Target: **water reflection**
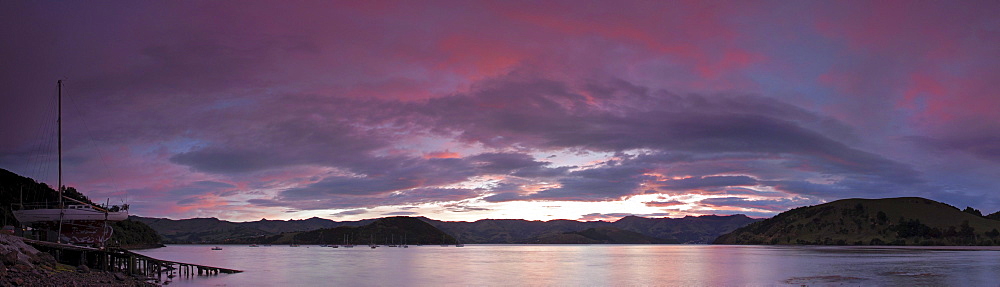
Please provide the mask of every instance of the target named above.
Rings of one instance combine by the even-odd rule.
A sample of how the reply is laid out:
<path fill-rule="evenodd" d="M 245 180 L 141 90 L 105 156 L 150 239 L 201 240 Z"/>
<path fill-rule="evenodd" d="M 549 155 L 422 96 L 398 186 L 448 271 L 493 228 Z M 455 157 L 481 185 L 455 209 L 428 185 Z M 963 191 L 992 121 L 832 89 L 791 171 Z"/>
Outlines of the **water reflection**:
<path fill-rule="evenodd" d="M 139 252 L 162 259 L 239 269 L 247 272 L 189 279 L 177 277 L 170 286 L 317 286 L 339 285 L 360 286 L 482 286 L 486 285 L 634 286 L 857 285 L 916 285 L 920 286 L 965 285 L 981 286 L 995 284 L 995 276 L 1000 273 L 1000 250 L 973 251 L 905 248 L 731 246 L 705 245 L 469 245 L 463 248 L 430 246 L 404 248 L 325 248 L 314 246 L 295 248 L 280 246 L 253 248 L 232 245 L 219 251 L 206 252 L 212 246 L 194 245 L 175 245 Z"/>

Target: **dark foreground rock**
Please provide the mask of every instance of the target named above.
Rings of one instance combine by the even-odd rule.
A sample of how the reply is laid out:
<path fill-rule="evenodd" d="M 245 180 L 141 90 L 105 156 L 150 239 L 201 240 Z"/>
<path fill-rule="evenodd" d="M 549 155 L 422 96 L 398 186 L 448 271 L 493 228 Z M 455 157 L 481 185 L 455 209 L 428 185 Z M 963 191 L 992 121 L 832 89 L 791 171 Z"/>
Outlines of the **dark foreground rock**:
<path fill-rule="evenodd" d="M 119 273 L 115 273 L 91 270 L 85 266 L 75 267 L 58 263 L 51 255 L 41 252 L 12 235 L 0 234 L 0 286 L 150 286 L 159 286 L 158 284 L 150 283 L 141 279 Z"/>

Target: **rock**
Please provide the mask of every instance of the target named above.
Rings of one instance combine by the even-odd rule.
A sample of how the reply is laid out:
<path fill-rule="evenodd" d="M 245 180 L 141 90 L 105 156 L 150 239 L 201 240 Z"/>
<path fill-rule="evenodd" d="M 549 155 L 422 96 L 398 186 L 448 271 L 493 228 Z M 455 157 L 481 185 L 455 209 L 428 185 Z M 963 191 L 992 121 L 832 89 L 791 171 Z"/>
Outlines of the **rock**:
<path fill-rule="evenodd" d="M 46 266 L 54 267 L 55 266 L 57 262 L 54 256 L 48 253 L 42 252 L 38 252 L 36 255 L 35 263 Z"/>
<path fill-rule="evenodd" d="M 17 256 L 17 252 L 13 250 L 7 250 L 0 254 L 0 260 L 3 264 L 10 265 L 14 265 L 16 264 L 18 260 Z"/>
<path fill-rule="evenodd" d="M 7 265 L 24 265 L 35 266 L 31 262 L 32 260 L 28 255 L 21 253 L 16 250 L 8 250 L 4 254 L 0 255 L 0 261 Z"/>
<path fill-rule="evenodd" d="M 21 286 L 25 283 L 23 278 L 14 278 L 13 281 L 14 284 L 20 286 Z"/>
<path fill-rule="evenodd" d="M 123 281 L 127 279 L 128 279 L 128 277 L 122 273 L 116 272 L 117 273 L 113 273 L 113 277 L 117 280 L 119 281 Z"/>
<path fill-rule="evenodd" d="M 19 264 L 14 266 L 14 269 L 19 271 L 20 272 L 24 273 L 28 273 L 35 269 L 32 266 L 24 264 Z"/>
<path fill-rule="evenodd" d="M 77 271 L 81 273 L 88 273 L 90 272 L 90 268 L 88 266 L 84 265 L 81 265 L 77 267 Z"/>

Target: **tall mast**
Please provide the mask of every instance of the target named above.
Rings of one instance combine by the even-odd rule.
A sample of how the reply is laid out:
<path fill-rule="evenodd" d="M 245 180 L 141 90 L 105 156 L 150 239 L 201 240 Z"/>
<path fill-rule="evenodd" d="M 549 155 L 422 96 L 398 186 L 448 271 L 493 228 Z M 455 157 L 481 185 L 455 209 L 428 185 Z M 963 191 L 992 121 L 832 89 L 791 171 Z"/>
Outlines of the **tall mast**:
<path fill-rule="evenodd" d="M 60 210 L 58 232 L 56 238 L 56 243 L 61 243 L 62 228 L 65 209 L 63 205 L 63 195 L 62 172 L 62 157 L 61 124 L 61 96 L 62 80 L 57 80 L 58 92 L 58 108 L 57 125 L 58 169 L 58 206 Z"/>
<path fill-rule="evenodd" d="M 62 197 L 63 193 L 62 176 L 62 155 L 61 126 L 61 94 L 62 80 L 57 80 L 58 92 L 58 102 L 57 125 L 57 132 L 58 164 L 58 194 L 59 192 L 58 203 L 61 209 L 62 207 Z"/>

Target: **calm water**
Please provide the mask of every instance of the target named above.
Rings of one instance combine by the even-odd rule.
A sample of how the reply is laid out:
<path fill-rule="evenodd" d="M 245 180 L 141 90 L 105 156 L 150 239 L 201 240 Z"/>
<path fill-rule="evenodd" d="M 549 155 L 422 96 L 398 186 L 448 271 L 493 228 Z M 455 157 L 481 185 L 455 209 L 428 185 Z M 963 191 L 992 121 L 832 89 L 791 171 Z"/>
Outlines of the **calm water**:
<path fill-rule="evenodd" d="M 910 286 L 1000 286 L 1000 249 L 952 250 L 909 248 L 730 246 L 708 245 L 469 245 L 465 247 L 415 246 L 406 249 L 383 247 L 372 249 L 365 246 L 350 248 L 267 246 L 222 246 L 224 250 L 212 251 L 210 245 L 173 245 L 163 248 L 138 251 L 153 258 L 244 270 L 244 273 L 176 279 L 167 286 L 776 286 L 787 285 L 836 286 L 881 285 Z"/>

